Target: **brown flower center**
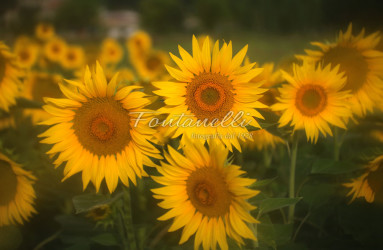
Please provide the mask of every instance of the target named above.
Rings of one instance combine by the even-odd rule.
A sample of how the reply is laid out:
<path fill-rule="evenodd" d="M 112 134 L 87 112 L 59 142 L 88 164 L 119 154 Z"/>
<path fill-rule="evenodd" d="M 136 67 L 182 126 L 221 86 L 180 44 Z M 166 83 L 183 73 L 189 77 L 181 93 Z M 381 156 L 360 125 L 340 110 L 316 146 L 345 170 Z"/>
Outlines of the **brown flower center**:
<path fill-rule="evenodd" d="M 75 53 L 71 52 L 68 52 L 67 57 L 68 60 L 71 61 L 75 61 L 76 57 Z"/>
<path fill-rule="evenodd" d="M 15 197 L 17 190 L 17 177 L 12 168 L 10 163 L 6 161 L 2 160 L 0 160 L 0 206 L 6 205 L 15 198 Z"/>
<path fill-rule="evenodd" d="M 211 167 L 204 167 L 198 169 L 191 173 L 187 181 L 187 193 L 191 202 L 196 209 L 203 214 L 207 216 L 212 217 L 224 216 L 229 210 L 232 198 L 225 180 L 223 174 L 217 168 Z"/>
<path fill-rule="evenodd" d="M 324 110 L 327 104 L 327 95 L 325 91 L 322 86 L 312 84 L 308 84 L 303 86 L 297 91 L 295 103 L 297 108 L 301 111 L 302 115 L 309 116 L 314 116 L 318 114 Z"/>
<path fill-rule="evenodd" d="M 102 98 L 94 98 L 83 104 L 80 108 L 76 110 L 73 127 L 80 143 L 84 148 L 97 155 L 106 155 L 115 154 L 122 151 L 127 146 L 131 139 L 130 132 L 130 120 L 128 111 L 123 108 L 121 103 L 111 98 L 106 97 Z"/>
<path fill-rule="evenodd" d="M 146 61 L 146 66 L 150 71 L 154 71 L 158 70 L 163 66 L 162 61 L 158 56 L 152 55 L 148 57 Z"/>
<path fill-rule="evenodd" d="M 30 59 L 30 53 L 26 50 L 21 50 L 19 53 L 19 57 L 21 61 L 26 61 Z"/>
<path fill-rule="evenodd" d="M 187 84 L 186 99 L 186 103 L 188 107 L 191 111 L 198 119 L 202 120 L 207 119 L 210 121 L 214 119 L 222 119 L 231 109 L 233 105 L 234 101 L 233 87 L 231 83 L 226 76 L 221 75 L 216 73 L 202 73 L 194 78 L 191 83 Z"/>
<path fill-rule="evenodd" d="M 343 89 L 345 90 L 349 90 L 353 93 L 357 92 L 363 86 L 366 81 L 367 76 L 368 72 L 368 64 L 365 58 L 356 48 L 344 47 L 337 46 L 324 53 L 323 60 L 325 65 L 331 63 L 332 66 L 340 65 L 340 72 L 345 72 L 345 76 L 347 76 L 347 81 Z"/>
<path fill-rule="evenodd" d="M 58 44 L 54 44 L 52 47 L 52 52 L 55 54 L 59 54 L 61 51 L 61 49 L 59 45 Z"/>

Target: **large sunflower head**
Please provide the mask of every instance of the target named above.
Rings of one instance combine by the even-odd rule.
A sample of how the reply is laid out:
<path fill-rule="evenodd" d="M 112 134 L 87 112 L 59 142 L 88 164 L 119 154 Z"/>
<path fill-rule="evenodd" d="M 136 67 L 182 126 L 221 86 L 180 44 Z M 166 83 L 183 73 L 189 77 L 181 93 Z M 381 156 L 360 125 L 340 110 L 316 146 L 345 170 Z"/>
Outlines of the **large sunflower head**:
<path fill-rule="evenodd" d="M 83 49 L 79 46 L 68 46 L 62 59 L 62 66 L 66 69 L 76 69 L 80 68 L 85 65 L 84 64 L 86 60 L 85 59 L 85 54 Z"/>
<path fill-rule="evenodd" d="M 123 50 L 119 43 L 114 39 L 110 38 L 107 38 L 102 42 L 101 49 L 100 59 L 103 64 L 116 64 L 121 61 L 121 60 L 123 56 Z"/>
<path fill-rule="evenodd" d="M 0 42 L 0 109 L 7 111 L 9 110 L 9 106 L 14 105 L 16 102 L 15 98 L 19 95 L 19 88 L 21 85 L 20 77 L 25 73 L 21 69 L 16 57 L 9 49 L 4 43 Z"/>
<path fill-rule="evenodd" d="M 351 180 L 351 182 L 343 184 L 345 187 L 352 188 L 346 196 L 352 196 L 351 203 L 357 198 L 364 197 L 367 202 L 371 203 L 375 201 L 381 204 L 383 203 L 383 184 L 382 180 L 383 176 L 383 154 L 373 160 L 366 166 L 366 170 L 364 174 L 363 174 L 357 178 Z"/>
<path fill-rule="evenodd" d="M 323 68 L 319 63 L 317 67 L 313 64 L 305 61 L 302 66 L 294 64 L 293 68 L 294 76 L 282 71 L 283 76 L 288 83 L 283 85 L 279 90 L 281 97 L 277 98 L 278 102 L 272 106 L 272 110 L 283 112 L 279 120 L 279 127 L 284 126 L 290 123 L 294 126 L 294 130 L 305 129 L 306 133 L 307 139 L 316 142 L 319 135 L 319 130 L 325 137 L 328 133 L 332 137 L 332 132 L 329 125 L 330 124 L 346 129 L 344 121 L 352 115 L 348 105 L 348 101 L 349 95 L 347 91 L 339 91 L 344 88 L 346 80 L 343 73 L 338 73 L 339 66 L 332 69 L 330 64 Z"/>
<path fill-rule="evenodd" d="M 44 47 L 44 53 L 47 59 L 48 59 L 53 62 L 61 62 L 63 59 L 66 52 L 67 46 L 66 42 L 60 38 L 56 37 L 47 42 Z"/>
<path fill-rule="evenodd" d="M 6 156 L 0 153 L 0 227 L 3 226 L 17 223 L 22 224 L 30 218 L 32 214 L 37 212 L 36 211 L 33 206 L 36 197 L 33 185 L 36 179 L 30 172 L 24 170 L 20 165 L 15 163 Z"/>
<path fill-rule="evenodd" d="M 166 67 L 170 75 L 176 79 L 173 81 L 153 82 L 154 86 L 161 89 L 153 92 L 164 97 L 166 106 L 159 111 L 169 114 L 167 121 L 174 120 L 179 121 L 178 125 L 173 127 L 175 137 L 183 134 L 181 143 L 184 143 L 185 137 L 204 140 L 208 137 L 214 136 L 231 150 L 233 145 L 240 150 L 238 139 L 244 139 L 243 135 L 249 132 L 243 124 L 260 127 L 254 117 L 262 118 L 259 112 L 254 109 L 267 107 L 258 101 L 265 89 L 260 88 L 263 82 L 254 83 L 250 80 L 262 72 L 262 68 L 254 68 L 255 63 L 243 66 L 241 65 L 247 51 L 247 45 L 233 57 L 232 52 L 232 42 L 226 43 L 220 48 L 217 40 L 211 52 L 209 38 L 205 39 L 202 49 L 199 47 L 197 39 L 193 36 L 193 52 L 192 56 L 179 45 L 179 51 L 182 59 L 170 53 L 173 60 L 178 65 L 179 69 L 168 66 Z M 194 124 L 198 122 L 208 124 L 207 126 L 202 125 L 198 127 Z M 239 117 L 236 121 L 232 122 L 235 117 Z"/>
<path fill-rule="evenodd" d="M 307 59 L 316 62 L 321 62 L 325 65 L 330 64 L 333 66 L 340 65 L 340 72 L 344 72 L 347 79 L 346 83 L 341 90 L 349 90 L 352 95 L 350 102 L 353 113 L 359 116 L 364 116 L 367 111 L 372 111 L 380 101 L 383 95 L 383 82 L 381 77 L 383 76 L 383 52 L 375 50 L 381 37 L 378 31 L 365 37 L 363 29 L 357 36 L 352 35 L 352 25 L 350 24 L 346 32 L 340 31 L 338 39 L 332 43 L 328 43 L 313 42 L 312 45 L 320 47 L 320 50 L 306 50 L 307 55 L 297 57 L 303 59 Z"/>
<path fill-rule="evenodd" d="M 250 211 L 256 208 L 246 201 L 260 192 L 246 188 L 256 180 L 242 177 L 245 172 L 238 166 L 225 163 L 229 151 L 222 146 L 211 141 L 209 152 L 200 142 L 194 144 L 190 143 L 183 148 L 185 157 L 172 148 L 168 147 L 169 153 L 165 153 L 165 157 L 168 163 L 161 162 L 161 167 L 157 168 L 162 176 L 153 176 L 153 180 L 165 186 L 152 190 L 156 199 L 161 199 L 159 206 L 170 211 L 157 219 L 161 220 L 168 220 L 174 218 L 173 223 L 169 229 L 170 233 L 183 227 L 182 235 L 179 244 L 186 242 L 195 233 L 194 245 L 197 250 L 202 242 L 203 249 L 216 249 L 217 242 L 222 249 L 228 249 L 226 236 L 232 238 L 240 245 L 244 245 L 243 238 L 256 239 L 248 224 L 258 222 L 251 216 Z"/>
<path fill-rule="evenodd" d="M 55 35 L 55 31 L 53 25 L 52 25 L 48 23 L 42 22 L 38 24 L 35 29 L 35 34 L 37 38 L 43 41 L 46 41 L 54 37 Z"/>
<path fill-rule="evenodd" d="M 54 163 L 57 167 L 65 161 L 64 180 L 81 171 L 84 189 L 91 180 L 98 191 L 102 181 L 105 179 L 110 192 L 114 191 L 120 178 L 124 185 L 129 185 L 129 179 L 136 185 L 136 176 L 140 177 L 146 175 L 142 165 L 155 166 L 148 157 L 162 158 L 158 155 L 159 151 L 149 142 L 156 131 L 147 126 L 151 113 L 143 108 L 151 102 L 142 91 L 135 91 L 141 87 L 135 86 L 126 86 L 118 89 L 117 82 L 117 74 L 107 83 L 102 67 L 98 63 L 92 73 L 87 66 L 82 82 L 66 80 L 70 87 L 59 84 L 61 90 L 66 98 L 57 99 L 53 98 L 45 98 L 47 105 L 42 107 L 53 116 L 40 124 L 53 125 L 39 137 L 46 137 L 41 142 L 55 145 L 47 153 L 51 155 L 59 154 Z M 136 122 L 141 115 L 146 119 Z"/>

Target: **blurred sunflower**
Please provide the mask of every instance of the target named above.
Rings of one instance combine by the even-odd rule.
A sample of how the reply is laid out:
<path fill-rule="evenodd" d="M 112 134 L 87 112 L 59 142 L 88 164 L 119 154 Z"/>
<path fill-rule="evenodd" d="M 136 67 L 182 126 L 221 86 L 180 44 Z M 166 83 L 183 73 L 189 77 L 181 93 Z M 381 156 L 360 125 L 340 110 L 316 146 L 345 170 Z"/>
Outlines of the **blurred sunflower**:
<path fill-rule="evenodd" d="M 257 180 L 241 177 L 246 172 L 241 170 L 239 166 L 226 164 L 228 149 L 224 148 L 222 144 L 216 144 L 212 140 L 209 151 L 199 142 L 187 144 L 183 149 L 185 157 L 172 148 L 168 147 L 169 153 L 165 153 L 165 158 L 169 163 L 160 162 L 162 166 L 157 168 L 162 176 L 151 176 L 155 181 L 165 186 L 152 190 L 154 198 L 164 200 L 159 203 L 160 208 L 171 209 L 157 220 L 167 220 L 174 218 L 173 223 L 168 231 L 172 232 L 183 227 L 182 235 L 179 244 L 186 242 L 195 233 L 194 249 L 198 249 L 202 242 L 203 249 L 216 249 L 217 242 L 221 249 L 228 249 L 227 236 L 231 237 L 240 245 L 244 244 L 243 238 L 257 240 L 247 223 L 259 223 L 251 216 L 250 211 L 256 208 L 246 201 L 260 192 L 246 188 Z"/>
<path fill-rule="evenodd" d="M 24 221 L 28 221 L 32 214 L 37 212 L 33 207 L 36 196 L 32 185 L 33 185 L 36 179 L 31 173 L 22 169 L 22 167 L 11 160 L 6 156 L 0 153 L 0 227 L 3 226 L 18 223 L 22 225 Z"/>
<path fill-rule="evenodd" d="M 123 56 L 123 50 L 119 43 L 114 39 L 110 38 L 106 38 L 102 43 L 101 48 L 100 61 L 104 64 L 116 64 L 121 61 L 121 60 Z"/>
<path fill-rule="evenodd" d="M 130 60 L 133 62 L 142 59 L 150 50 L 152 46 L 152 42 L 151 38 L 149 34 L 143 31 L 137 31 L 128 39 L 126 44 L 129 52 Z"/>
<path fill-rule="evenodd" d="M 110 81 L 117 72 L 118 72 L 118 76 L 117 81 L 118 84 L 123 83 L 128 84 L 126 83 L 131 83 L 135 81 L 135 76 L 133 72 L 130 68 L 118 68 L 117 70 L 113 68 L 109 67 L 105 69 L 105 73 L 107 81 Z"/>
<path fill-rule="evenodd" d="M 25 73 L 21 69 L 16 57 L 3 42 L 0 41 L 0 109 L 7 111 L 9 111 L 9 106 L 14 105 L 16 102 L 15 98 L 19 95 L 19 88 L 21 85 L 20 77 Z"/>
<path fill-rule="evenodd" d="M 283 78 L 280 71 L 279 70 L 275 71 L 274 68 L 274 63 L 266 63 L 261 66 L 264 70 L 261 73 L 251 80 L 253 82 L 261 82 L 262 80 L 263 84 L 262 87 L 269 89 L 264 94 L 259 100 L 260 102 L 269 106 L 277 102 L 276 99 L 279 95 L 277 88 L 273 87 L 275 86 L 283 81 Z M 250 62 L 245 63 L 245 65 L 251 64 L 250 63 Z"/>
<path fill-rule="evenodd" d="M 66 69 L 76 69 L 80 68 L 85 65 L 84 64 L 86 60 L 85 59 L 85 54 L 83 49 L 79 46 L 68 46 L 64 54 L 62 61 L 62 66 Z"/>
<path fill-rule="evenodd" d="M 332 69 L 330 64 L 323 68 L 319 63 L 317 67 L 314 64 L 304 61 L 303 66 L 293 65 L 294 76 L 282 71 L 283 76 L 289 84 L 284 84 L 279 90 L 281 97 L 277 98 L 278 102 L 272 106 L 272 110 L 283 112 L 279 120 L 279 127 L 285 126 L 291 122 L 291 126 L 294 126 L 294 130 L 305 129 L 307 138 L 313 142 L 317 142 L 319 131 L 325 136 L 328 134 L 332 137 L 332 132 L 328 123 L 346 129 L 344 121 L 352 115 L 347 101 L 350 96 L 347 91 L 339 91 L 344 87 L 346 80 L 343 73 L 338 73 L 339 66 Z"/>
<path fill-rule="evenodd" d="M 374 49 L 378 45 L 381 35 L 377 32 L 365 37 L 363 29 L 357 36 L 352 36 L 352 25 L 350 24 L 346 32 L 340 31 L 337 41 L 332 43 L 326 44 L 318 42 L 313 42 L 312 45 L 320 47 L 320 51 L 306 50 L 307 55 L 297 57 L 303 59 L 307 59 L 316 62 L 323 62 L 323 66 L 331 63 L 332 66 L 340 65 L 340 71 L 345 73 L 347 80 L 342 90 L 349 90 L 352 95 L 350 100 L 352 112 L 359 116 L 364 116 L 367 111 L 372 112 L 373 108 L 380 102 L 383 95 L 383 82 L 381 77 L 383 77 L 383 52 Z"/>
<path fill-rule="evenodd" d="M 267 148 L 270 148 L 275 149 L 276 145 L 281 143 L 285 143 L 283 139 L 279 137 L 272 134 L 266 130 L 264 129 L 258 129 L 260 130 L 251 131 L 251 136 L 253 140 L 254 141 L 246 141 L 246 145 L 249 149 L 253 149 L 255 148 L 259 151 L 261 151 Z"/>
<path fill-rule="evenodd" d="M 103 220 L 104 219 L 108 217 L 112 212 L 112 211 L 109 205 L 100 205 L 90 210 L 86 215 L 86 217 L 90 218 L 95 221 Z"/>
<path fill-rule="evenodd" d="M 159 110 L 168 115 L 166 122 L 172 119 L 179 122 L 180 126 L 173 126 L 171 130 L 176 130 L 174 138 L 182 134 L 181 145 L 185 145 L 185 136 L 205 140 L 208 136 L 217 135 L 218 139 L 232 151 L 232 144 L 240 151 L 238 135 L 248 133 L 247 127 L 239 125 L 244 121 L 254 127 L 260 127 L 254 117 L 263 118 L 255 108 L 265 108 L 266 106 L 257 101 L 266 90 L 261 88 L 262 82 L 256 84 L 249 81 L 262 72 L 262 68 L 253 68 L 255 63 L 245 66 L 240 66 L 247 52 L 247 45 L 232 58 L 232 43 L 225 43 L 219 50 L 219 41 L 215 43 L 212 54 L 210 50 L 209 38 L 206 38 L 201 51 L 197 39 L 193 35 L 193 57 L 179 45 L 179 49 L 182 60 L 170 53 L 172 58 L 181 70 L 166 65 L 169 74 L 177 80 L 175 82 L 171 81 L 153 82 L 154 86 L 161 89 L 153 92 L 165 98 L 165 104 L 169 105 Z M 191 120 L 193 124 L 207 122 L 208 126 L 183 126 Z M 229 125 L 242 110 L 243 115 L 235 122 L 236 126 Z"/>
<path fill-rule="evenodd" d="M 52 25 L 48 23 L 40 23 L 36 26 L 35 33 L 36 37 L 41 40 L 46 41 L 54 37 L 55 35 L 55 31 L 53 25 Z"/>
<path fill-rule="evenodd" d="M 383 184 L 382 180 L 383 176 L 383 154 L 369 163 L 366 167 L 366 172 L 362 175 L 356 179 L 352 179 L 351 182 L 342 185 L 351 189 L 347 195 L 348 196 L 352 196 L 351 203 L 357 198 L 364 197 L 366 201 L 370 203 L 374 202 L 383 203 Z"/>
<path fill-rule="evenodd" d="M 56 37 L 47 42 L 44 47 L 44 53 L 47 59 L 48 58 L 50 61 L 55 62 L 61 62 L 63 59 L 66 52 L 67 46 L 65 41 L 60 38 Z"/>
<path fill-rule="evenodd" d="M 58 98 L 63 96 L 63 95 L 59 87 L 58 83 L 62 81 L 62 76 L 57 74 L 51 74 L 43 72 L 31 71 L 26 77 L 24 82 L 24 86 L 22 95 L 26 98 L 34 101 L 43 102 L 43 97 L 49 97 Z"/>
<path fill-rule="evenodd" d="M 17 58 L 20 65 L 21 66 L 28 69 L 32 67 L 36 62 L 39 54 L 39 46 L 29 39 L 18 39 L 15 44 L 14 48 L 14 52 Z"/>
<path fill-rule="evenodd" d="M 133 62 L 132 62 L 138 73 L 142 78 L 147 79 L 154 80 L 152 79 L 157 79 L 166 72 L 165 66 L 169 61 L 169 59 L 165 52 L 152 50 L 142 58 L 138 59 L 138 58 Z"/>
<path fill-rule="evenodd" d="M 140 112 L 145 111 L 144 107 L 152 102 L 141 91 L 133 91 L 141 87 L 135 86 L 126 86 L 117 90 L 117 73 L 108 84 L 101 66 L 97 63 L 95 70 L 91 72 L 87 66 L 82 82 L 66 80 L 72 86 L 72 90 L 60 83 L 59 86 L 66 98 L 59 99 L 45 98 L 47 104 L 43 108 L 53 116 L 40 124 L 54 125 L 38 137 L 47 137 L 40 142 L 55 145 L 46 153 L 50 155 L 60 154 L 54 163 L 58 168 L 65 160 L 64 180 L 77 173 L 82 171 L 83 188 L 85 189 L 91 180 L 98 191 L 104 177 L 110 193 L 116 189 L 119 177 L 125 186 L 129 186 L 129 179 L 136 185 L 136 175 L 140 177 L 147 174 L 143 169 L 143 165 L 155 166 L 148 156 L 160 159 L 159 152 L 149 141 L 156 131 L 148 127 L 147 122 L 139 122 L 135 124 Z M 149 120 L 151 114 L 145 113 L 143 117 Z"/>

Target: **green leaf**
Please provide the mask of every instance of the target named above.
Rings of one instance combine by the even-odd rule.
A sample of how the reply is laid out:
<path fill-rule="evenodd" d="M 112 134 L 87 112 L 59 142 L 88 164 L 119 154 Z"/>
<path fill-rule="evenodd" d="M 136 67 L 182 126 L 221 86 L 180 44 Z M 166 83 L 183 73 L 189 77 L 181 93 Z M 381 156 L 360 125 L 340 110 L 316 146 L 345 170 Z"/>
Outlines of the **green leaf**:
<path fill-rule="evenodd" d="M 272 178 L 261 180 L 258 181 L 258 180 L 249 187 L 251 188 L 257 188 L 262 187 L 268 185 L 273 182 L 273 181 L 277 179 L 277 177 L 273 177 L 275 178 Z"/>
<path fill-rule="evenodd" d="M 73 197 L 73 203 L 77 214 L 91 210 L 102 205 L 104 205 L 112 203 L 115 199 L 108 197 L 110 196 L 106 196 L 99 194 L 84 194 L 86 195 L 81 195 Z"/>
<path fill-rule="evenodd" d="M 104 233 L 95 236 L 91 238 L 92 241 L 104 246 L 114 246 L 119 245 L 114 235 L 110 233 Z"/>
<path fill-rule="evenodd" d="M 271 211 L 279 209 L 287 206 L 295 204 L 303 198 L 301 197 L 297 197 L 295 198 L 269 198 L 262 200 L 259 210 L 259 216 L 258 216 L 259 218 L 261 214 L 267 213 Z"/>
<path fill-rule="evenodd" d="M 355 171 L 361 169 L 362 166 L 359 165 L 354 162 L 348 161 L 335 161 L 332 159 L 316 159 L 313 163 L 311 170 L 312 175 L 313 174 L 341 174 Z"/>

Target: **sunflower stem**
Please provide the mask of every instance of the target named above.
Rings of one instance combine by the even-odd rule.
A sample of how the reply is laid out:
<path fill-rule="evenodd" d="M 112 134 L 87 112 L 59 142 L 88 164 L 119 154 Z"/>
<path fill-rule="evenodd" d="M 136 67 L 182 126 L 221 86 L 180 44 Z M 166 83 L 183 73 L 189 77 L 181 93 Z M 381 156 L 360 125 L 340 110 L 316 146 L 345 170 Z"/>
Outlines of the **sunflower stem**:
<path fill-rule="evenodd" d="M 122 198 L 123 204 L 122 209 L 120 210 L 122 218 L 123 218 L 123 225 L 125 228 L 125 240 L 126 240 L 128 244 L 127 249 L 132 250 L 136 250 L 137 248 L 136 236 L 135 235 L 132 217 L 132 207 L 130 191 L 127 187 L 124 186 L 123 189 L 124 194 Z"/>
<path fill-rule="evenodd" d="M 340 150 L 344 140 L 346 133 L 345 129 L 344 131 L 343 131 L 338 128 L 339 127 L 334 127 L 334 159 L 335 161 L 339 161 L 340 159 Z M 339 133 L 342 132 L 344 133 Z"/>
<path fill-rule="evenodd" d="M 293 136 L 292 146 L 291 153 L 290 169 L 289 188 L 289 198 L 295 198 L 295 178 L 296 166 L 296 162 L 298 147 L 298 130 Z M 293 224 L 294 220 L 294 216 L 295 204 L 289 206 L 288 217 L 288 222 Z"/>

